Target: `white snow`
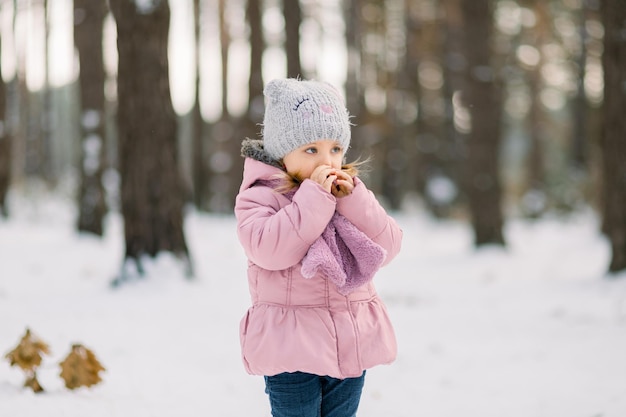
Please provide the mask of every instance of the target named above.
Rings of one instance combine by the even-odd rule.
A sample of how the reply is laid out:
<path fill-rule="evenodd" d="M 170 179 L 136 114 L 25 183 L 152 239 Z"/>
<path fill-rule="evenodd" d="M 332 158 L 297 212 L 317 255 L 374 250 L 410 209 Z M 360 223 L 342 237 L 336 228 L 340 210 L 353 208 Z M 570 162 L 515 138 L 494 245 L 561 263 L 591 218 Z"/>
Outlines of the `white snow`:
<path fill-rule="evenodd" d="M 69 204 L 50 198 L 34 202 L 12 197 L 13 217 L 0 225 L 0 417 L 169 417 L 173 416 L 268 417 L 270 413 L 261 377 L 247 376 L 239 359 L 238 324 L 249 303 L 245 273 L 245 259 L 236 239 L 234 218 L 188 213 L 185 230 L 196 268 L 196 279 L 190 282 L 183 277 L 182 268 L 171 256 L 161 256 L 149 266 L 149 278 L 114 289 L 107 286 L 122 264 L 123 232 L 119 216 L 113 215 L 107 220 L 106 235 L 102 240 L 74 233 L 75 211 Z M 418 211 L 396 216 L 406 233 L 402 254 L 376 277 L 378 288 L 389 309 L 397 331 L 400 352 L 396 363 L 368 371 L 359 417 L 626 417 L 626 276 L 606 278 L 610 247 L 599 233 L 598 219 L 591 212 L 566 219 L 548 219 L 535 222 L 510 221 L 505 230 L 509 249 L 486 248 L 475 253 L 471 244 L 471 230 L 463 222 L 434 222 Z M 46 392 L 38 395 L 22 387 L 23 373 L 10 365 L 3 356 L 17 344 L 27 327 L 50 345 L 52 351 L 37 373 Z M 63 386 L 58 365 L 76 342 L 92 349 L 105 368 L 101 385 L 70 391 Z"/>

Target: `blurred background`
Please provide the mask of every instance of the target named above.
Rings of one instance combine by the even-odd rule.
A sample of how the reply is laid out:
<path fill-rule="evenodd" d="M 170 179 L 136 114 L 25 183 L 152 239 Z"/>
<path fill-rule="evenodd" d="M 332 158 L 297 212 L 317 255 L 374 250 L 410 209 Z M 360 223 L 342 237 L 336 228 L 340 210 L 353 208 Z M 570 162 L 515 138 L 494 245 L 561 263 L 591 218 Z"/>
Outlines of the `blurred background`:
<path fill-rule="evenodd" d="M 258 137 L 263 113 L 263 85 L 270 79 L 284 76 L 326 80 L 343 90 L 354 125 L 349 159 L 370 159 L 366 182 L 392 212 L 417 205 L 437 219 L 459 218 L 472 224 L 475 245 L 507 245 L 501 230 L 507 219 L 566 215 L 591 208 L 602 218 L 602 228 L 612 244 L 611 272 L 626 269 L 625 166 L 626 106 L 626 9 L 620 0 L 299 0 L 0 0 L 1 83 L 0 94 L 0 207 L 5 218 L 11 218 L 9 199 L 17 193 L 35 201 L 53 193 L 75 200 L 77 230 L 101 236 L 106 213 L 121 212 L 125 220 L 126 258 L 167 251 L 185 255 L 187 247 L 182 226 L 185 209 L 231 215 L 243 164 L 239 146 L 245 137 Z"/>

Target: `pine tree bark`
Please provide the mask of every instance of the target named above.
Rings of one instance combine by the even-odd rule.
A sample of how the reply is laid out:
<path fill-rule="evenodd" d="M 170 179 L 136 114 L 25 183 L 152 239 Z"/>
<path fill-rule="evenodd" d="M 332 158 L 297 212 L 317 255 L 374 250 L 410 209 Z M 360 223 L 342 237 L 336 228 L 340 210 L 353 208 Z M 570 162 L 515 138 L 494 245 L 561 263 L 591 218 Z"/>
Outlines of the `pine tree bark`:
<path fill-rule="evenodd" d="M 104 113 L 105 105 L 104 87 L 105 79 L 103 56 L 103 27 L 107 9 L 106 0 L 74 0 L 74 41 L 78 50 L 80 66 L 79 84 L 80 84 L 82 146 L 81 151 L 81 182 L 79 190 L 79 207 L 78 230 L 92 233 L 99 236 L 103 235 L 103 219 L 107 211 L 102 177 L 105 161 L 105 117 Z"/>
<path fill-rule="evenodd" d="M 463 99 L 469 109 L 471 117 L 471 131 L 468 138 L 468 156 L 465 190 L 467 194 L 474 232 L 476 246 L 487 244 L 505 245 L 502 233 L 503 217 L 501 206 L 501 186 L 499 176 L 498 158 L 501 130 L 500 126 L 502 101 L 496 74 L 491 64 L 491 38 L 493 18 L 489 0 L 462 0 L 462 7 L 465 29 L 465 46 L 467 61 Z"/>
<path fill-rule="evenodd" d="M 169 3 L 164 0 L 152 1 L 152 8 L 139 10 L 136 2 L 127 0 L 110 0 L 110 7 L 117 23 L 118 69 L 118 111 L 119 161 L 121 180 L 121 200 L 126 245 L 125 260 L 135 261 L 139 273 L 144 274 L 140 259 L 145 256 L 155 257 L 161 251 L 171 252 L 188 260 L 188 252 L 183 227 L 184 186 L 179 166 L 177 143 L 177 123 L 170 96 L 168 61 L 168 38 L 170 15 Z"/>
<path fill-rule="evenodd" d="M 602 0 L 601 12 L 605 30 L 604 41 L 604 50 L 602 59 L 604 74 L 604 130 L 601 143 L 603 162 L 603 231 L 610 241 L 612 249 L 612 256 L 609 268 L 610 272 L 626 271 L 626 119 L 623 112 L 626 107 L 626 35 L 626 11 L 623 0 Z"/>

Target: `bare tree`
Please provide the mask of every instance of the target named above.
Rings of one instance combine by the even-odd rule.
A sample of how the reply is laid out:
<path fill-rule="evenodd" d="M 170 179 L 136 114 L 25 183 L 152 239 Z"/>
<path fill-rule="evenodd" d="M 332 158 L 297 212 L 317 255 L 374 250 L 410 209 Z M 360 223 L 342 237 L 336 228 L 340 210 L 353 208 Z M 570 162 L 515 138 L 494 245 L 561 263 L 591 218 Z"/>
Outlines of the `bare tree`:
<path fill-rule="evenodd" d="M 105 75 L 103 57 L 103 27 L 107 9 L 106 0 L 74 0 L 74 41 L 78 50 L 80 66 L 80 72 L 79 81 L 80 85 L 82 145 L 81 152 L 81 182 L 79 190 L 79 209 L 78 230 L 92 233 L 101 236 L 103 232 L 103 218 L 106 213 L 106 206 L 102 178 L 105 150 L 105 119 L 104 115 L 105 103 L 104 89 Z"/>
<path fill-rule="evenodd" d="M 414 101 L 415 97 L 405 88 L 401 69 L 405 67 L 406 55 L 406 9 L 404 0 L 389 0 L 380 3 L 383 19 L 379 26 L 381 37 L 384 41 L 379 57 L 378 72 L 378 81 L 384 92 L 386 104 L 383 115 L 384 119 L 384 141 L 383 146 L 385 158 L 384 174 L 384 184 L 382 192 L 392 210 L 397 210 L 401 209 L 403 197 L 406 191 L 408 177 L 404 172 L 409 163 L 406 140 L 406 127 L 404 113 L 407 102 Z"/>
<path fill-rule="evenodd" d="M 263 35 L 261 1 L 259 0 L 248 0 L 246 14 L 250 31 L 250 43 L 251 53 L 249 83 L 248 87 L 249 93 L 249 103 L 247 116 L 253 126 L 253 130 L 255 130 L 256 124 L 262 120 L 263 110 L 263 87 L 262 64 L 262 57 L 265 50 L 265 43 Z M 295 1 L 292 3 L 299 3 Z"/>
<path fill-rule="evenodd" d="M 17 142 L 21 142 L 18 146 L 23 149 L 24 172 L 27 177 L 45 180 L 50 180 L 49 171 L 51 154 L 48 141 L 50 137 L 46 129 L 51 108 L 51 102 L 49 93 L 48 62 L 48 35 L 49 31 L 48 14 L 48 0 L 28 5 L 25 5 L 21 2 L 14 3 L 15 10 L 19 11 L 28 6 L 39 12 L 34 14 L 43 20 L 39 22 L 43 26 L 44 64 L 42 70 L 44 77 L 43 89 L 36 91 L 30 91 L 26 82 L 27 74 L 33 70 L 26 65 L 26 54 L 22 54 L 19 58 L 22 62 L 18 64 L 22 73 L 18 75 L 20 92 L 19 104 L 21 107 L 19 112 L 21 125 L 17 137 Z"/>
<path fill-rule="evenodd" d="M 361 0 L 345 0 L 343 6 L 344 19 L 346 27 L 345 32 L 347 52 L 347 67 L 346 84 L 345 86 L 347 107 L 354 117 L 358 118 L 364 107 L 364 101 L 363 92 L 359 85 L 359 64 L 361 61 L 360 56 L 362 49 L 360 46 L 362 28 L 359 10 L 362 2 Z"/>
<path fill-rule="evenodd" d="M 415 170 L 416 186 L 423 196 L 424 202 L 433 214 L 438 217 L 445 217 L 448 213 L 454 198 L 453 190 L 444 193 L 442 183 L 451 184 L 451 180 L 448 165 L 452 157 L 455 135 L 446 135 L 446 97 L 452 104 L 453 85 L 454 79 L 450 71 L 445 71 L 444 52 L 453 45 L 452 36 L 447 44 L 442 27 L 452 28 L 459 9 L 458 2 L 448 0 L 438 7 L 436 2 L 429 0 L 418 3 L 411 3 L 412 7 L 406 14 L 410 29 L 408 36 L 410 48 L 407 52 L 407 58 L 413 62 L 413 68 L 406 72 L 415 79 L 414 84 L 417 100 L 417 120 L 412 149 L 416 150 Z M 444 73 L 448 76 L 444 81 Z"/>
<path fill-rule="evenodd" d="M 601 13 L 604 26 L 604 50 L 602 58 L 604 74 L 604 130 L 601 143 L 603 162 L 603 178 L 604 184 L 603 207 L 603 231 L 610 241 L 612 249 L 612 257 L 609 268 L 610 273 L 626 270 L 626 143 L 626 119 L 623 112 L 626 107 L 626 36 L 626 10 L 622 0 L 603 0 Z"/>
<path fill-rule="evenodd" d="M 302 76 L 302 72 L 300 56 L 300 27 L 302 20 L 302 15 L 301 11 L 300 0 L 283 0 L 283 13 L 285 21 L 285 45 L 287 60 L 287 77 L 295 77 Z"/>
<path fill-rule="evenodd" d="M 588 143 L 587 141 L 589 120 L 589 108 L 586 96 L 585 80 L 587 59 L 587 44 L 589 39 L 589 35 L 586 27 L 588 12 L 591 2 L 588 0 L 583 0 L 578 15 L 580 22 L 578 26 L 580 37 L 580 51 L 576 59 L 576 63 L 578 68 L 577 87 L 577 93 L 575 98 L 573 111 L 574 115 L 574 128 L 572 134 L 572 145 L 571 164 L 573 169 L 584 171 L 588 171 Z"/>
<path fill-rule="evenodd" d="M 262 9 L 260 0 L 248 0 L 247 3 L 246 15 L 250 31 L 250 72 L 248 86 L 249 101 L 244 123 L 242 125 L 242 130 L 238 137 L 253 137 L 257 134 L 258 128 L 258 124 L 262 121 L 264 106 L 263 87 L 262 64 L 262 59 L 265 48 L 265 43 L 262 26 Z"/>
<path fill-rule="evenodd" d="M 218 8 L 219 30 L 220 35 L 221 69 L 222 104 L 222 119 L 226 120 L 229 118 L 228 101 L 227 102 L 228 94 L 228 76 L 229 50 L 231 42 L 231 38 L 228 25 L 226 19 L 226 0 L 218 0 Z"/>
<path fill-rule="evenodd" d="M 386 113 L 388 109 L 388 99 L 393 99 L 389 94 L 395 81 L 383 66 L 385 59 L 385 35 L 387 28 L 384 2 L 380 0 L 349 0 L 346 6 L 346 32 L 349 57 L 347 80 L 347 96 L 348 109 L 353 113 L 355 126 L 353 130 L 353 137 L 360 139 L 352 141 L 350 152 L 350 158 L 370 159 L 371 168 L 368 173 L 368 185 L 376 194 L 384 194 L 385 198 L 393 199 L 397 195 L 396 178 L 389 170 L 391 160 L 386 157 L 390 147 L 387 139 L 392 136 L 392 127 Z M 367 43 L 368 39 L 376 41 Z"/>
<path fill-rule="evenodd" d="M 527 179 L 523 209 L 524 213 L 529 217 L 534 218 L 538 217 L 546 210 L 547 205 L 544 201 L 547 194 L 546 183 L 545 157 L 546 117 L 541 100 L 541 91 L 544 87 L 542 79 L 542 68 L 545 60 L 540 58 L 535 66 L 526 70 L 528 87 L 531 99 L 529 113 L 527 120 L 528 126 L 529 150 L 527 167 Z M 528 37 L 528 41 L 532 45 L 539 45 L 549 42 L 549 9 L 543 0 L 526 0 L 522 3 L 535 11 L 536 21 L 534 26 L 528 29 L 524 35 Z"/>
<path fill-rule="evenodd" d="M 53 107 L 50 77 L 50 32 L 51 26 L 49 17 L 51 8 L 48 0 L 43 0 L 44 36 L 44 75 L 45 77 L 42 101 L 41 118 L 40 120 L 41 128 L 40 132 L 41 154 L 40 166 L 38 170 L 40 175 L 49 182 L 53 184 L 56 180 L 56 174 L 53 169 L 52 156 L 52 131 Z"/>
<path fill-rule="evenodd" d="M 195 81 L 195 98 L 193 107 L 191 111 L 192 115 L 193 134 L 192 135 L 193 158 L 192 162 L 193 172 L 192 176 L 193 190 L 193 197 L 195 206 L 200 209 L 205 209 L 208 204 L 207 200 L 209 177 L 210 173 L 207 167 L 206 160 L 206 145 L 204 128 L 205 124 L 202 116 L 200 102 L 200 89 L 201 69 L 200 60 L 201 38 L 201 12 L 202 14 L 201 0 L 194 0 L 195 53 L 196 78 Z"/>
<path fill-rule="evenodd" d="M 461 181 L 459 162 L 463 158 L 466 135 L 462 128 L 456 126 L 455 121 L 458 109 L 455 105 L 455 100 L 463 88 L 467 61 L 464 54 L 464 36 L 463 17 L 461 9 L 461 0 L 445 0 L 439 4 L 443 9 L 444 19 L 444 27 L 442 37 L 442 43 L 443 57 L 442 61 L 443 79 L 443 92 L 445 112 L 444 129 L 446 152 L 448 159 L 448 174 L 455 187 L 445 187 L 442 200 L 448 200 L 448 204 L 454 203 L 460 196 L 458 191 Z"/>
<path fill-rule="evenodd" d="M 144 271 L 140 260 L 146 256 L 154 257 L 161 251 L 171 252 L 186 259 L 191 274 L 189 258 L 183 227 L 184 190 L 182 177 L 178 164 L 177 134 L 176 116 L 171 102 L 167 53 L 170 12 L 168 1 L 158 0 L 143 4 L 126 0 L 110 0 L 110 6 L 117 24 L 118 68 L 118 123 L 122 210 L 126 244 L 125 261 L 134 261 L 140 276 Z M 115 284 L 126 278 L 125 268 Z"/>
<path fill-rule="evenodd" d="M 6 85 L 2 76 L 2 72 L 0 69 L 0 214 L 4 217 L 8 217 L 8 209 L 6 201 L 6 196 L 10 185 L 11 177 L 11 138 L 9 134 L 9 129 L 7 117 L 7 90 Z M 2 39 L 0 34 L 0 52 Z M 2 60 L 0 58 L 0 65 Z"/>
<path fill-rule="evenodd" d="M 218 0 L 218 12 L 221 60 L 222 71 L 221 76 L 222 102 L 222 113 L 219 121 L 211 126 L 209 156 L 210 179 L 211 177 L 209 209 L 214 212 L 231 213 L 238 188 L 238 180 L 243 162 L 240 156 L 241 140 L 238 136 L 241 121 L 235 120 L 230 113 L 228 106 L 229 52 L 231 44 L 231 29 L 226 18 L 227 8 L 227 0 Z"/>
<path fill-rule="evenodd" d="M 471 131 L 468 136 L 468 157 L 465 190 L 467 194 L 475 237 L 475 245 L 492 244 L 505 244 L 502 233 L 503 217 L 501 206 L 501 190 L 498 161 L 501 131 L 501 110 L 502 106 L 501 91 L 491 61 L 491 40 L 493 16 L 489 0 L 462 0 L 462 7 L 465 29 L 465 46 L 467 62 L 463 100 L 469 109 L 471 117 Z"/>

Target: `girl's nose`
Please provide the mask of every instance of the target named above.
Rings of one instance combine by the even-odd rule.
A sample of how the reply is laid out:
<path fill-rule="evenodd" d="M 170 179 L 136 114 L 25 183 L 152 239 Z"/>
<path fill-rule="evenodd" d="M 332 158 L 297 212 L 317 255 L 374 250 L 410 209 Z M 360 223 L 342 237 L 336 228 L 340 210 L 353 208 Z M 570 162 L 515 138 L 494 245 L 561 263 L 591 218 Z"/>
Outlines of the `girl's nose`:
<path fill-rule="evenodd" d="M 320 154 L 320 164 L 325 165 L 332 165 L 333 159 L 331 154 L 325 152 Z"/>

